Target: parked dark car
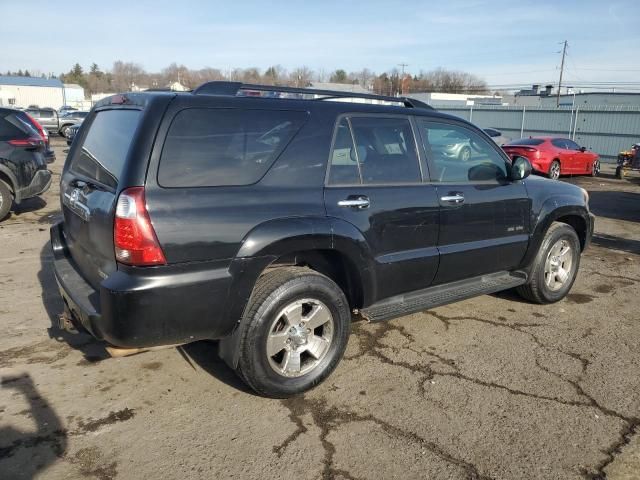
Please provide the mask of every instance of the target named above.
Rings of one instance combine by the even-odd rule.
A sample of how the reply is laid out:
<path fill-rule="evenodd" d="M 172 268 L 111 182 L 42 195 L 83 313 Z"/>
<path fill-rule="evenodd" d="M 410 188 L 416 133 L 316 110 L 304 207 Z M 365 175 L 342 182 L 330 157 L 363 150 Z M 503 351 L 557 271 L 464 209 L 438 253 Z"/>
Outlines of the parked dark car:
<path fill-rule="evenodd" d="M 62 116 L 66 114 L 74 111 L 78 111 L 78 109 L 77 108 L 65 105 L 58 109 L 58 112 L 59 116 Z"/>
<path fill-rule="evenodd" d="M 511 138 L 504 135 L 501 131 L 494 128 L 485 128 L 484 131 L 495 143 L 501 146 L 511 141 Z"/>
<path fill-rule="evenodd" d="M 66 142 L 69 146 L 72 144 L 75 137 L 81 125 L 80 123 L 69 126 L 67 129 L 65 137 L 66 137 Z"/>
<path fill-rule="evenodd" d="M 55 109 L 51 108 L 28 108 L 24 111 L 32 117 L 45 129 L 51 134 L 57 134 L 59 129 L 58 113 Z"/>
<path fill-rule="evenodd" d="M 259 394 L 284 398 L 314 387 L 329 375 L 343 355 L 348 340 L 352 311 L 371 321 L 384 320 L 478 295 L 516 287 L 523 297 L 535 303 L 552 303 L 564 298 L 575 280 L 582 250 L 589 244 L 594 226 L 585 189 L 528 175 L 532 169 L 526 157 L 511 159 L 475 125 L 439 112 L 414 99 L 212 81 L 188 93 L 147 92 L 112 96 L 96 104 L 72 145 L 62 173 L 60 188 L 63 220 L 50 229 L 55 273 L 65 305 L 62 327 L 86 330 L 125 353 L 130 349 L 182 344 L 205 339 L 219 339 L 220 356 Z M 472 151 L 466 162 L 432 146 L 445 136 L 465 139 Z"/>
<path fill-rule="evenodd" d="M 62 136 L 66 138 L 68 135 L 70 127 L 76 124 L 81 124 L 90 112 L 84 111 L 73 111 L 59 117 L 59 124 L 58 133 Z"/>
<path fill-rule="evenodd" d="M 24 112 L 8 108 L 0 108 L 0 221 L 6 217 L 13 204 L 19 204 L 25 199 L 42 194 L 49 188 L 51 181 L 51 174 L 47 168 L 44 154 L 45 150 L 45 143 L 39 132 L 34 128 Z"/>

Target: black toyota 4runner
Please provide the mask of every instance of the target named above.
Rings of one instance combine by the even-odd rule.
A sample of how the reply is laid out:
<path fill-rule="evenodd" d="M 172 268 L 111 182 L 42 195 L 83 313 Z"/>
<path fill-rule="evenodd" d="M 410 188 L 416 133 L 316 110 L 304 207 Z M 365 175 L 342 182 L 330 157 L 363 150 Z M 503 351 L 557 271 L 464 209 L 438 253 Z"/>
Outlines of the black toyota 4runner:
<path fill-rule="evenodd" d="M 212 81 L 189 93 L 148 92 L 113 96 L 97 103 L 78 133 L 63 170 L 60 189 L 64 220 L 51 228 L 55 272 L 66 307 L 67 321 L 120 349 L 182 344 L 204 339 L 219 339 L 220 356 L 258 393 L 281 398 L 316 386 L 335 368 L 347 345 L 352 311 L 374 322 L 479 295 L 516 287 L 527 300 L 545 304 L 563 299 L 575 280 L 582 250 L 588 245 L 594 227 L 585 190 L 569 184 L 529 176 L 530 166 L 525 158 L 510 159 L 484 132 L 466 121 L 440 113 L 413 99 Z"/>

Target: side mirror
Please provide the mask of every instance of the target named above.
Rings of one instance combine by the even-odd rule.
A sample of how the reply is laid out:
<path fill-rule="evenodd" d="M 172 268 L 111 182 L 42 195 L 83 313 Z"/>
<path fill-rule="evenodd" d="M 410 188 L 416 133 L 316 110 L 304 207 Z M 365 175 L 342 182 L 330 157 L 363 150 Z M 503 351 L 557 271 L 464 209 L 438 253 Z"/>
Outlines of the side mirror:
<path fill-rule="evenodd" d="M 511 179 L 514 181 L 522 180 L 529 176 L 532 170 L 531 164 L 527 158 L 520 156 L 515 156 L 512 161 L 511 175 Z"/>
<path fill-rule="evenodd" d="M 583 146 L 584 147 L 580 147 L 580 151 L 583 152 L 587 151 L 585 150 L 587 149 Z"/>

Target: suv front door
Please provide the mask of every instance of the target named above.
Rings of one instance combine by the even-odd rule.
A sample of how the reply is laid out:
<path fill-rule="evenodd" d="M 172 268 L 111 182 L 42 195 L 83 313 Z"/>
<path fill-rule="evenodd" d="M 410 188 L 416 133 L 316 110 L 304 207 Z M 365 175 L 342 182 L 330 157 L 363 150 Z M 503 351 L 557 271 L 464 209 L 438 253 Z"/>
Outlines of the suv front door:
<path fill-rule="evenodd" d="M 524 255 L 528 244 L 530 202 L 523 182 L 509 180 L 510 166 L 507 158 L 494 143 L 490 142 L 470 127 L 461 123 L 417 118 L 417 123 L 432 182 L 436 187 L 440 208 L 440 224 L 438 242 L 440 261 L 434 284 L 440 284 L 489 273 L 512 270 L 518 266 Z M 469 155 L 460 155 L 463 149 L 471 150 Z"/>
<path fill-rule="evenodd" d="M 426 166 L 420 159 L 411 121 L 407 116 L 368 116 L 356 114 L 341 118 L 336 127 L 324 195 L 327 215 L 350 223 L 362 233 L 374 259 L 376 291 L 372 296 L 374 301 L 394 295 L 427 287 L 433 281 L 438 265 L 437 239 L 439 207 L 435 186 L 423 182 L 423 172 Z"/>

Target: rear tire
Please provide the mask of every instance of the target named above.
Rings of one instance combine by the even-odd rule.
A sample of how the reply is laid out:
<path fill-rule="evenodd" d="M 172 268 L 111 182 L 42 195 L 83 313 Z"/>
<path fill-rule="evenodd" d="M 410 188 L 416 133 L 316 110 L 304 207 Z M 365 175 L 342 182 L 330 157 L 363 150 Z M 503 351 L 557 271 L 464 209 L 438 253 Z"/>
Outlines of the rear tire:
<path fill-rule="evenodd" d="M 4 181 L 0 180 L 0 222 L 8 215 L 13 202 L 13 197 L 9 187 Z"/>
<path fill-rule="evenodd" d="M 579 239 L 574 229 L 569 225 L 555 221 L 548 229 L 533 263 L 528 282 L 516 289 L 522 297 L 532 302 L 540 304 L 554 303 L 564 298 L 570 290 L 576 278 L 580 260 L 581 247 Z"/>
<path fill-rule="evenodd" d="M 560 176 L 561 166 L 559 161 L 558 160 L 554 160 L 551 164 L 549 168 L 549 170 L 547 174 L 548 178 L 555 180 L 558 180 Z"/>
<path fill-rule="evenodd" d="M 277 398 L 285 398 L 307 391 L 320 383 L 335 369 L 345 350 L 350 332 L 350 310 L 346 297 L 337 284 L 327 277 L 307 268 L 285 267 L 267 272 L 258 279 L 246 309 L 240 327 L 239 360 L 236 372 L 252 389 L 262 395 Z"/>
<path fill-rule="evenodd" d="M 615 176 L 617 179 L 623 179 L 624 175 L 623 168 L 620 166 L 616 167 Z"/>

